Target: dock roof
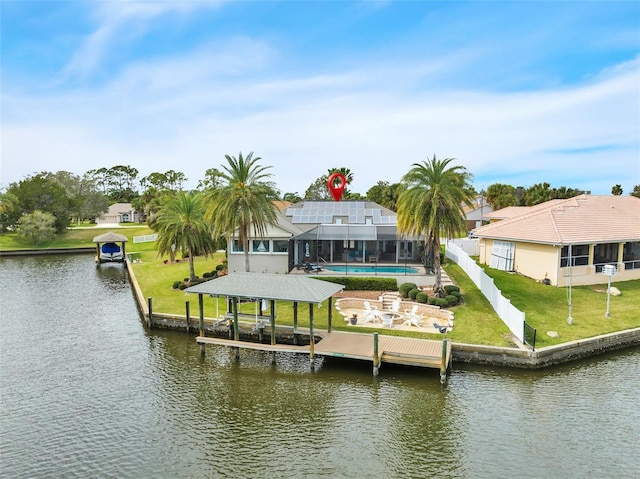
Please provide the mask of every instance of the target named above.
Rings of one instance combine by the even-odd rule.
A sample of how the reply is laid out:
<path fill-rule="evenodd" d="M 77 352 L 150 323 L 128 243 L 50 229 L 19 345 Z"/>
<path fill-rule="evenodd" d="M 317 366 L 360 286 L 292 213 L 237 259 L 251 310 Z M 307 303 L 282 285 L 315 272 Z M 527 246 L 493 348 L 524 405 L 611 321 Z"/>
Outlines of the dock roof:
<path fill-rule="evenodd" d="M 127 236 L 118 234 L 113 232 L 108 232 L 93 238 L 93 242 L 97 243 L 112 242 L 127 242 L 128 240 Z"/>
<path fill-rule="evenodd" d="M 218 296 L 239 297 L 261 299 L 269 299 L 311 303 L 320 303 L 345 288 L 343 285 L 317 279 L 308 276 L 241 272 L 243 273 L 234 273 L 186 288 L 185 292 Z"/>

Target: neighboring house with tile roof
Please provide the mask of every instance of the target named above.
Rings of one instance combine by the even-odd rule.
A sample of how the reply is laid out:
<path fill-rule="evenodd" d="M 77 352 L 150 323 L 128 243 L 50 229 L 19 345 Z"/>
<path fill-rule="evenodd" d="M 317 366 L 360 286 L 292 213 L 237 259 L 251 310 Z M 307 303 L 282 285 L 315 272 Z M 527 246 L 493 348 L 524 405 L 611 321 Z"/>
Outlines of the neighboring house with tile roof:
<path fill-rule="evenodd" d="M 485 197 L 481 195 L 476 195 L 472 202 L 471 207 L 464 205 L 462 207 L 466 220 L 467 230 L 471 230 L 482 225 L 482 221 L 486 218 L 486 215 L 494 211 L 487 202 Z"/>
<path fill-rule="evenodd" d="M 306 262 L 317 263 L 368 264 L 382 262 L 390 264 L 420 263 L 422 243 L 418 238 L 398 237 L 397 232 L 397 217 L 395 212 L 369 201 L 301 201 L 276 212 L 276 224 L 267 227 L 264 238 L 249 238 L 250 271 L 269 273 L 288 273 L 297 265 Z M 237 238 L 232 238 L 229 243 L 228 265 L 229 271 L 244 272 L 244 254 Z"/>
<path fill-rule="evenodd" d="M 570 278 L 573 285 L 582 285 L 606 283 L 608 279 L 602 273 L 604 265 L 616 266 L 615 282 L 640 278 L 640 199 L 632 196 L 614 196 L 580 195 L 569 199 L 553 200 L 529 208 L 514 210 L 508 207 L 502 215 L 499 210 L 490 215 L 494 218 L 506 218 L 473 230 L 479 240 L 479 262 L 495 268 L 508 271 L 514 271 L 537 280 L 547 279 L 555 286 L 567 286 Z"/>

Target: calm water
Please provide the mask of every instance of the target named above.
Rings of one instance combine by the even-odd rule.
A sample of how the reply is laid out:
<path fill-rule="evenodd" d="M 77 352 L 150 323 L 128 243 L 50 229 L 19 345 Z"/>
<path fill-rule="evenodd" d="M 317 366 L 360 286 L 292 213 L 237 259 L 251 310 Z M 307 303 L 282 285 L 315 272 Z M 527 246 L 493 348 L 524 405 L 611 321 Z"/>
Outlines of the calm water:
<path fill-rule="evenodd" d="M 316 372 L 310 372 L 307 358 L 281 355 L 274 369 L 266 353 L 242 351 L 239 364 L 228 349 L 209 347 L 203 360 L 193 338 L 185 334 L 145 330 L 137 311 L 123 267 L 115 265 L 96 268 L 91 255 L 38 258 L 0 259 L 0 364 L 1 368 L 0 471 L 1 477 L 264 478 L 538 478 L 637 477 L 640 466 L 640 351 L 634 349 L 540 372 L 477 368 L 455 369 L 444 389 L 436 372 L 383 368 L 377 381 L 371 375 L 370 365 L 318 362 Z"/>

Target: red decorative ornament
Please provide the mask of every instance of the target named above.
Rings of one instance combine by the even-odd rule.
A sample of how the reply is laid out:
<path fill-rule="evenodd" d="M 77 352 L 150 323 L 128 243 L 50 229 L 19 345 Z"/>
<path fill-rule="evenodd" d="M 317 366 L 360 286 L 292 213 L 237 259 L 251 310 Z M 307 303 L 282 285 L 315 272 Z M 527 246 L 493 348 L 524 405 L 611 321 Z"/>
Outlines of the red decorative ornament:
<path fill-rule="evenodd" d="M 346 179 L 343 173 L 335 172 L 329 176 L 327 184 L 330 191 L 335 201 L 340 201 L 341 197 L 346 186 Z"/>

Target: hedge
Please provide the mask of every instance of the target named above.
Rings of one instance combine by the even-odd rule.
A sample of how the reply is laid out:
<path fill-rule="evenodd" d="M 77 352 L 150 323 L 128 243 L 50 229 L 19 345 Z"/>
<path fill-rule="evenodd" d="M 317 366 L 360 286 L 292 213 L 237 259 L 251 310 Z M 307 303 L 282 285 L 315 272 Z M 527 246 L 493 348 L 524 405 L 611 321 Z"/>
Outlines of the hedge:
<path fill-rule="evenodd" d="M 356 291 L 360 290 L 375 291 L 398 291 L 397 279 L 391 278 L 358 277 L 318 277 L 316 276 L 312 278 L 315 279 L 345 285 L 345 291 Z"/>

